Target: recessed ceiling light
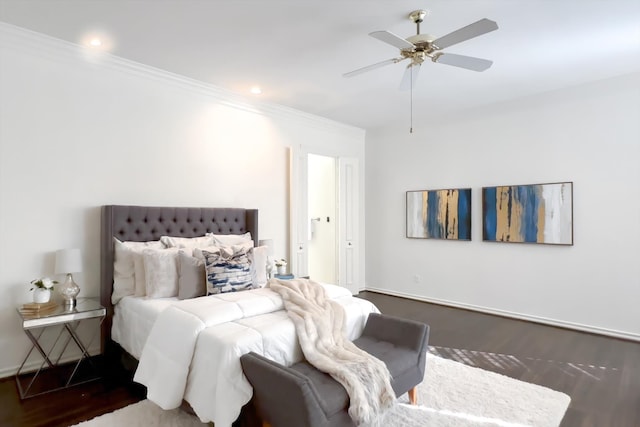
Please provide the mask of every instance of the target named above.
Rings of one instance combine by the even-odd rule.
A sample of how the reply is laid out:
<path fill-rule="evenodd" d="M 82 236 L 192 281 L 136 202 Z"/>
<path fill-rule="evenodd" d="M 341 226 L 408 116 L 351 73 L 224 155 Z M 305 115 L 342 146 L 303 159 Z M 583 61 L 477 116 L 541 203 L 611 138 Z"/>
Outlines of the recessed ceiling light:
<path fill-rule="evenodd" d="M 81 45 L 89 49 L 89 51 L 102 52 L 111 52 L 114 47 L 114 40 L 109 34 L 109 33 L 102 30 L 97 29 L 93 29 L 83 34 L 78 41 L 80 45 Z"/>
<path fill-rule="evenodd" d="M 262 94 L 262 91 L 260 87 L 259 86 L 255 86 L 250 89 L 250 92 L 255 95 L 259 95 Z"/>

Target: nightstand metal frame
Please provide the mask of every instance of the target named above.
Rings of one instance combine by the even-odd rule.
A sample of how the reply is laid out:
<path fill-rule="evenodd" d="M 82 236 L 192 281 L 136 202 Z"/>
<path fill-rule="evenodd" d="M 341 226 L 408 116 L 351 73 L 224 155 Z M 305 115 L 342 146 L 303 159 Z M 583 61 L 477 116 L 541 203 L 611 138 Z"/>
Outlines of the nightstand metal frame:
<path fill-rule="evenodd" d="M 29 315 L 18 312 L 22 319 L 23 330 L 29 339 L 32 345 L 19 368 L 15 378 L 21 400 L 31 397 L 95 380 L 100 378 L 98 367 L 92 361 L 88 350 L 95 340 L 100 330 L 101 325 L 106 315 L 106 309 L 100 305 L 97 299 L 85 298 L 78 300 L 76 307 L 69 309 L 59 305 L 54 311 L 41 315 Z M 60 362 L 72 340 L 81 352 L 80 358 L 75 363 L 71 372 L 63 385 L 34 393 L 29 393 L 45 366 L 52 370 L 60 366 Z M 90 319 L 99 319 L 99 323 L 86 346 L 76 332 L 81 321 Z M 46 329 L 55 326 L 62 326 L 48 351 L 44 349 L 41 343 L 41 339 Z M 81 364 L 85 359 L 97 375 L 71 384 Z M 22 372 L 25 365 L 35 349 L 41 355 L 42 361 L 39 367 L 33 372 Z M 56 357 L 53 357 L 53 353 L 66 330 L 67 334 L 64 342 Z M 21 377 L 30 377 L 25 381 Z M 23 382 L 29 383 L 23 387 Z"/>

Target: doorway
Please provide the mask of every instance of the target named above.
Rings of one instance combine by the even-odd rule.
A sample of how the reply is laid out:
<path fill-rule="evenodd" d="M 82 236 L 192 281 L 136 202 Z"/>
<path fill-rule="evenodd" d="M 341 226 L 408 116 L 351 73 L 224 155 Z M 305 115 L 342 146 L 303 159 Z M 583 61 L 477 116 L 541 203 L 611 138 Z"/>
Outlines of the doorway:
<path fill-rule="evenodd" d="M 359 189 L 362 177 L 359 171 L 359 159 L 355 157 L 343 157 L 340 152 L 314 149 L 312 154 L 307 146 L 301 145 L 290 151 L 290 208 L 290 262 L 291 271 L 295 276 L 302 277 L 308 276 L 317 281 L 331 283 L 348 288 L 355 296 L 360 288 L 360 270 L 363 266 L 359 247 L 361 198 Z M 311 154 L 318 162 L 333 164 L 332 168 L 318 167 L 323 170 L 321 179 L 312 178 L 318 184 L 310 185 L 309 160 Z M 313 214 L 310 213 L 310 199 L 316 197 L 335 203 L 333 207 Z M 312 245 L 325 248 L 320 250 L 321 256 L 310 256 L 310 246 Z M 314 239 L 320 240 L 321 237 L 326 239 L 323 244 L 316 245 Z M 310 262 L 316 263 L 315 272 L 310 272 Z M 315 230 L 311 239 L 312 218 Z"/>
<path fill-rule="evenodd" d="M 308 182 L 307 181 L 308 207 L 307 211 L 308 219 L 308 275 L 318 282 L 333 283 L 338 283 L 337 254 L 337 184 L 336 158 L 315 154 L 307 154 L 307 160 Z"/>

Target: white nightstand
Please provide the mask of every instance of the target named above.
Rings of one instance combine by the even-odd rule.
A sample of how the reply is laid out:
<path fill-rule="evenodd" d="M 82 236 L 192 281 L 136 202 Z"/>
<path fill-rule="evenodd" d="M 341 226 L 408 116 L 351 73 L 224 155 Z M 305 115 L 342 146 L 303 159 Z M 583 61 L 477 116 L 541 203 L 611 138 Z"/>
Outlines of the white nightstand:
<path fill-rule="evenodd" d="M 43 314 L 23 314 L 18 308 L 18 313 L 21 317 L 23 330 L 32 343 L 31 347 L 16 374 L 15 378 L 21 399 L 27 398 L 94 380 L 100 379 L 100 371 L 91 359 L 88 350 L 95 339 L 99 334 L 99 324 L 89 341 L 85 344 L 77 333 L 77 328 L 82 321 L 97 319 L 100 324 L 106 315 L 106 309 L 100 305 L 98 299 L 88 298 L 80 298 L 74 308 L 68 309 L 61 305 Z M 69 345 L 72 340 L 81 352 L 80 359 L 69 363 L 61 363 Z M 27 372 L 25 366 L 35 348 L 43 360 L 37 369 Z M 46 330 L 57 326 L 60 329 L 52 344 L 41 342 Z M 80 370 L 85 367 L 91 368 L 88 376 Z"/>

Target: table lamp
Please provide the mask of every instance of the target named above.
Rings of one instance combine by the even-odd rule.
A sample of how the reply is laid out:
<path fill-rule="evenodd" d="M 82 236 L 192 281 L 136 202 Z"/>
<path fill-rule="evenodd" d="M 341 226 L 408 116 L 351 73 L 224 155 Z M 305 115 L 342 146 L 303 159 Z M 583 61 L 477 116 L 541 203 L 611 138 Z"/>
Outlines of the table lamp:
<path fill-rule="evenodd" d="M 67 274 L 66 280 L 58 289 L 64 298 L 65 306 L 70 309 L 76 307 L 76 298 L 80 291 L 80 287 L 73 281 L 72 273 L 82 272 L 82 262 L 80 249 L 64 249 L 56 251 L 55 274 Z"/>
<path fill-rule="evenodd" d="M 263 240 L 259 240 L 258 246 L 266 246 L 268 249 L 267 261 L 266 270 L 268 279 L 274 278 L 275 272 L 275 261 L 273 256 L 275 251 L 274 248 L 274 243 L 273 239 L 265 239 Z"/>

